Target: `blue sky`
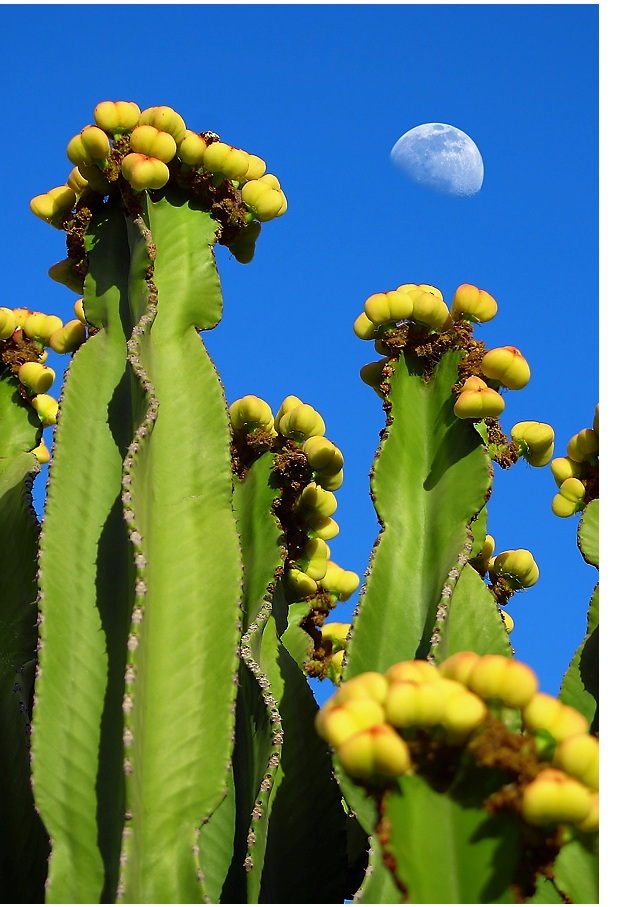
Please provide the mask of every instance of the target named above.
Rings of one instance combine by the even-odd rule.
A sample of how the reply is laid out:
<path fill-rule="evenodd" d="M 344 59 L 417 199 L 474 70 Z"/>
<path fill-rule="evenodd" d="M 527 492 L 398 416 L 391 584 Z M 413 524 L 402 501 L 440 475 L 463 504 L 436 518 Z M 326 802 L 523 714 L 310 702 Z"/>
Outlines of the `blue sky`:
<path fill-rule="evenodd" d="M 14 168 L 3 186 L 5 272 L 2 305 L 23 305 L 72 319 L 73 294 L 48 279 L 47 267 L 65 256 L 63 235 L 37 220 L 29 211 L 29 198 L 65 182 L 71 168 L 65 153 L 67 141 L 91 120 L 94 107 L 100 100 L 135 100 L 142 108 L 165 103 L 180 111 L 190 129 L 215 131 L 225 141 L 263 157 L 280 180 L 290 205 L 285 217 L 264 225 L 253 263 L 240 266 L 222 247 L 218 256 L 225 302 L 223 323 L 205 339 L 231 400 L 250 392 L 265 398 L 275 410 L 290 392 L 315 406 L 325 418 L 328 436 L 344 451 L 346 479 L 338 495 L 341 533 L 331 544 L 333 559 L 363 575 L 378 527 L 369 494 L 368 475 L 384 419 L 379 399 L 358 377 L 359 367 L 375 358 L 371 345 L 356 339 L 351 327 L 367 296 L 409 282 L 434 284 L 450 303 L 456 286 L 467 281 L 486 289 L 499 301 L 498 317 L 475 333 L 489 346 L 518 346 L 530 363 L 533 378 L 523 391 L 508 393 L 503 427 L 527 418 L 551 423 L 556 433 L 556 455 L 565 455 L 568 438 L 591 423 L 598 398 L 598 5 L 104 5 L 2 6 L 2 98 L 6 153 Z M 556 488 L 549 469 L 533 469 L 522 461 L 507 473 L 497 472 L 488 525 L 499 549 L 529 547 L 541 568 L 539 584 L 514 598 L 512 642 L 518 657 L 533 665 L 546 692 L 557 693 L 563 673 L 585 632 L 587 605 L 598 574 L 580 558 L 576 545 L 577 519 L 559 520 L 550 511 Z M 470 198 L 440 195 L 406 180 L 388 159 L 392 145 L 408 129 L 427 122 L 450 123 L 473 138 L 485 161 L 482 191 Z M 356 598 L 336 609 L 335 619 L 349 620 Z"/>

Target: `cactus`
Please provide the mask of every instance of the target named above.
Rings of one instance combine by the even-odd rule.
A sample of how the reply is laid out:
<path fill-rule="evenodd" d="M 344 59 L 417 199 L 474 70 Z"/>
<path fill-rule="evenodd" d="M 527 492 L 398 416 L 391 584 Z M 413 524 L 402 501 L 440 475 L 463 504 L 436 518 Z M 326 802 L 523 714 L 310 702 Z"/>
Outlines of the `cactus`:
<path fill-rule="evenodd" d="M 381 357 L 361 371 L 382 401 L 387 420 L 370 477 L 380 527 L 352 622 L 342 624 L 332 612 L 361 584 L 358 576 L 333 561 L 329 544 L 341 530 L 334 518 L 345 458 L 315 406 L 290 393 L 277 408 L 250 393 L 229 403 L 202 336 L 220 322 L 223 305 L 214 249 L 220 243 L 242 263 L 251 261 L 262 224 L 286 214 L 287 197 L 262 158 L 188 126 L 174 109 L 103 100 L 66 150 L 74 169 L 65 185 L 33 198 L 32 213 L 67 235 L 67 255 L 49 274 L 79 295 L 71 321 L 23 308 L 0 307 L 0 647 L 0 758 L 3 816 L 0 826 L 0 888 L 5 902 L 118 903 L 401 903 L 581 902 L 596 883 L 598 822 L 598 590 L 592 596 L 586 637 L 570 664 L 558 699 L 541 692 L 534 669 L 513 659 L 507 603 L 540 578 L 532 553 L 523 548 L 499 552 L 487 530 L 493 471 L 523 460 L 543 468 L 553 456 L 553 430 L 542 422 L 520 422 L 506 435 L 499 420 L 508 407 L 502 388 L 515 391 L 527 383 L 531 370 L 514 346 L 488 351 L 473 331 L 498 313 L 495 298 L 468 283 L 459 286 L 449 307 L 437 287 L 411 283 L 369 295 L 352 331 Z M 581 512 L 579 542 L 585 560 L 598 565 L 598 410 L 593 425 L 570 440 L 566 456 L 552 462 L 564 517 Z M 32 508 L 32 478 L 49 458 L 50 472 L 41 526 Z M 48 350 L 69 357 L 58 402 L 50 392 L 57 375 L 45 362 Z M 337 691 L 319 710 L 307 678 L 331 679 Z M 42 436 L 53 430 L 51 453 Z"/>

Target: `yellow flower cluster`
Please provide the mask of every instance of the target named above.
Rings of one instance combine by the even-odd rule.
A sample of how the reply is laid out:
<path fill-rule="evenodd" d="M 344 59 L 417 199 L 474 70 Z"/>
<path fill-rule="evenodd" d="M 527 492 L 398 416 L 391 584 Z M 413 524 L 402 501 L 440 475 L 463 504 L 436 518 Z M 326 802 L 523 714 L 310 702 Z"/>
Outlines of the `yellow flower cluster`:
<path fill-rule="evenodd" d="M 384 675 L 369 671 L 344 682 L 318 713 L 316 720 L 317 733 L 333 747 L 344 770 L 359 783 L 380 787 L 398 776 L 421 770 L 418 760 L 419 748 L 440 745 L 459 748 L 474 759 L 474 739 L 506 712 L 519 711 L 523 735 L 529 737 L 532 753 L 537 732 L 550 739 L 549 757 L 536 760 L 534 770 L 516 780 L 521 789 L 520 810 L 524 820 L 533 826 L 569 822 L 588 833 L 598 828 L 598 739 L 589 734 L 585 716 L 555 698 L 539 692 L 537 675 L 526 664 L 498 655 L 480 655 L 467 651 L 454 654 L 437 667 L 425 661 L 406 661 L 393 665 Z M 499 747 L 495 764 L 499 764 Z"/>
<path fill-rule="evenodd" d="M 47 348 L 59 353 L 73 352 L 86 338 L 85 322 L 77 318 L 64 324 L 59 317 L 21 307 L 16 308 L 0 307 L 0 363 L 9 368 L 21 385 L 21 396 L 35 409 L 43 428 L 54 425 L 57 419 L 58 401 L 47 393 L 56 379 L 55 371 L 45 363 L 48 357 Z M 51 454 L 42 440 L 40 445 L 33 452 L 41 463 L 48 462 Z"/>
<path fill-rule="evenodd" d="M 346 601 L 354 592 L 361 581 L 355 572 L 344 570 L 331 560 L 328 543 L 339 534 L 339 527 L 333 516 L 337 508 L 335 493 L 343 483 L 343 456 L 338 447 L 325 437 L 326 427 L 322 416 L 311 406 L 293 395 L 286 396 L 275 416 L 266 401 L 254 395 L 247 395 L 231 403 L 229 410 L 232 429 L 236 436 L 245 437 L 260 432 L 276 442 L 291 442 L 304 456 L 311 471 L 311 480 L 297 493 L 293 506 L 294 519 L 307 539 L 300 556 L 288 563 L 285 578 L 288 591 L 293 598 L 302 599 L 316 595 L 319 590 L 327 592 L 337 601 Z"/>
<path fill-rule="evenodd" d="M 86 126 L 68 142 L 67 155 L 74 167 L 65 184 L 33 198 L 29 206 L 36 216 L 59 228 L 85 192 L 92 191 L 102 196 L 108 195 L 120 177 L 136 192 L 161 189 L 178 174 L 185 184 L 188 177 L 207 175 L 216 186 L 224 179 L 229 180 L 247 209 L 247 222 L 254 218 L 264 222 L 280 216 L 287 210 L 287 201 L 277 178 L 266 172 L 266 164 L 261 158 L 221 141 L 211 133 L 200 134 L 188 129 L 181 115 L 169 106 L 150 107 L 142 111 L 133 101 L 103 101 L 94 108 L 94 123 Z"/>
<path fill-rule="evenodd" d="M 592 428 L 584 428 L 573 436 L 567 444 L 567 456 L 553 459 L 550 468 L 559 489 L 552 502 L 552 510 L 555 515 L 566 518 L 584 509 L 586 501 L 598 496 L 598 487 L 593 483 L 598 480 L 599 444 L 599 407 L 597 403 Z"/>

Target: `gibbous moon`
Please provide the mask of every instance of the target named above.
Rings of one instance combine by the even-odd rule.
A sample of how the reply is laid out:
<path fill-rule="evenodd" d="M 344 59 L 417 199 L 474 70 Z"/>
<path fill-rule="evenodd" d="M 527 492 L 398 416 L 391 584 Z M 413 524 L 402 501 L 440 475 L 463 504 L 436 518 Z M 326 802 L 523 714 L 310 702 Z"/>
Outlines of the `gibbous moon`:
<path fill-rule="evenodd" d="M 394 165 L 415 182 L 435 191 L 458 196 L 472 196 L 479 191 L 483 183 L 484 169 L 482 157 L 476 144 L 466 133 L 451 125 L 440 123 L 430 123 L 417 126 L 402 135 L 392 148 L 390 155 Z"/>

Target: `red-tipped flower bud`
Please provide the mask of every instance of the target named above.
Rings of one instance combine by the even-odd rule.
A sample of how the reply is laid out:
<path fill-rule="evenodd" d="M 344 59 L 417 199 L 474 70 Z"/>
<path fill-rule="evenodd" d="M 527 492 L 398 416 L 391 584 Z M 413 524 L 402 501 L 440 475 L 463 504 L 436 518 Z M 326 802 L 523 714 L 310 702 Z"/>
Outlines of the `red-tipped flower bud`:
<path fill-rule="evenodd" d="M 521 389 L 527 385 L 530 379 L 530 368 L 526 360 L 518 349 L 512 346 L 506 346 L 489 350 L 484 356 L 481 363 L 481 368 L 485 376 L 498 381 L 503 386 L 512 390 Z"/>
<path fill-rule="evenodd" d="M 498 306 L 495 299 L 487 292 L 469 284 L 462 284 L 457 289 L 451 307 L 451 313 L 453 320 L 465 320 L 473 323 L 488 322 L 496 315 Z"/>

